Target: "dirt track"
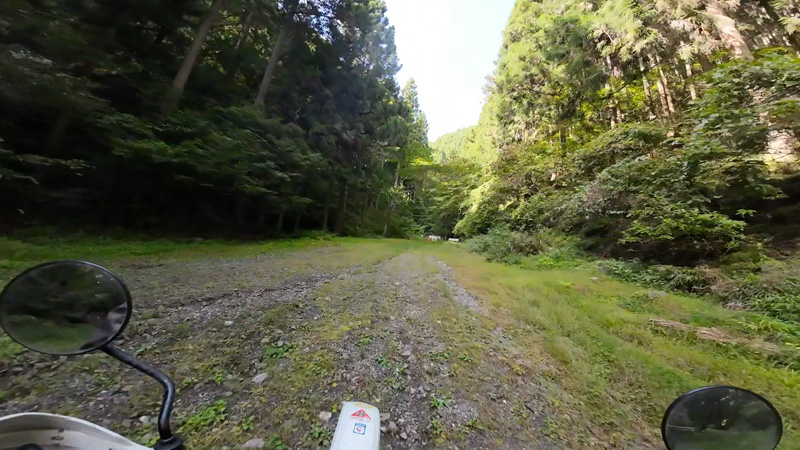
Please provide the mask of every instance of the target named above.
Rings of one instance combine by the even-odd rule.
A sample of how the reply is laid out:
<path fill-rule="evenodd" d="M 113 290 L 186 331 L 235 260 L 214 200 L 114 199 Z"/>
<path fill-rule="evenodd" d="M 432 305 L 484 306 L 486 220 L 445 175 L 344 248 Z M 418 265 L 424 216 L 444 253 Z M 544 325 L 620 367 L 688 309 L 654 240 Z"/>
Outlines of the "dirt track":
<path fill-rule="evenodd" d="M 358 400 L 378 405 L 384 416 L 381 448 L 575 448 L 579 443 L 561 441 L 550 429 L 548 403 L 536 381 L 519 375 L 531 364 L 504 329 L 494 324 L 483 301 L 459 286 L 447 264 L 423 253 L 375 254 L 354 259 L 343 247 L 326 247 L 242 259 L 150 262 L 119 265 L 121 274 L 131 287 L 136 307 L 134 319 L 118 345 L 166 371 L 180 388 L 172 424 L 188 439 L 189 448 L 235 448 L 252 439 L 264 440 L 267 448 L 315 448 L 329 445 L 341 401 Z M 75 415 L 98 423 L 145 443 L 155 436 L 155 419 L 161 394 L 155 383 L 100 354 L 60 359 L 25 352 L 11 362 L 0 363 L 0 388 L 6 394 L 0 412 L 41 411 Z"/>

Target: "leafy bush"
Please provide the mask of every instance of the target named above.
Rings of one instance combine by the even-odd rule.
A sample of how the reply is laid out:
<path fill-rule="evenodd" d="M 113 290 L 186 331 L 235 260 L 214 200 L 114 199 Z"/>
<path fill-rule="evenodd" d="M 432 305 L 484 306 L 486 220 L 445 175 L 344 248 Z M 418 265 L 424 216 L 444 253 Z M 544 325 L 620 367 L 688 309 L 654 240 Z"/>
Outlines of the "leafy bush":
<path fill-rule="evenodd" d="M 482 254 L 490 261 L 519 265 L 528 268 L 556 268 L 573 267 L 583 262 L 583 254 L 578 248 L 579 238 L 561 234 L 552 230 L 544 230 L 532 233 L 514 232 L 505 227 L 495 227 L 486 234 L 477 236 L 467 241 L 467 247 L 474 252 Z"/>
<path fill-rule="evenodd" d="M 764 258 L 753 251 L 732 253 L 723 260 L 728 264 L 718 267 L 704 266 L 692 267 L 681 267 L 665 265 L 647 265 L 637 262 L 617 260 L 601 260 L 595 264 L 602 272 L 619 280 L 637 283 L 649 287 L 700 295 L 709 293 L 721 303 L 733 307 L 749 309 L 789 323 L 800 323 L 800 277 L 797 270 L 800 265 L 798 261 L 778 261 Z"/>
<path fill-rule="evenodd" d="M 484 255 L 488 261 L 516 264 L 520 262 L 522 256 L 530 254 L 521 241 L 522 233 L 514 232 L 505 227 L 494 227 L 486 234 L 476 236 L 468 240 L 466 244 L 471 251 Z"/>
<path fill-rule="evenodd" d="M 799 183 L 780 183 L 793 173 L 784 161 L 767 163 L 765 155 L 775 141 L 775 134 L 797 135 L 800 110 L 800 58 L 783 50 L 763 50 L 752 60 L 733 60 L 703 74 L 695 83 L 702 83 L 703 96 L 688 106 L 681 118 L 672 123 L 630 122 L 609 128 L 588 127 L 584 135 L 577 128 L 556 139 L 551 128 L 539 130 L 526 137 L 524 133 L 511 133 L 484 177 L 484 182 L 467 201 L 468 211 L 456 228 L 468 235 L 485 232 L 491 227 L 506 225 L 513 231 L 533 232 L 546 227 L 581 236 L 588 241 L 584 248 L 606 255 L 631 256 L 662 264 L 695 265 L 750 246 L 756 238 L 747 232 L 747 219 L 757 213 L 765 220 L 788 224 L 795 222 L 797 206 L 783 206 L 772 215 L 766 214 L 764 201 L 781 199 Z M 691 291 L 706 290 L 685 274 L 664 275 L 670 285 L 691 285 Z M 797 151 L 788 143 L 783 151 Z"/>
<path fill-rule="evenodd" d="M 650 287 L 661 289 L 679 291 L 695 294 L 705 294 L 710 292 L 711 286 L 709 280 L 702 271 L 694 268 L 663 265 L 646 266 L 640 263 L 618 260 L 600 260 L 596 264 L 600 271 L 619 280 L 635 283 Z"/>

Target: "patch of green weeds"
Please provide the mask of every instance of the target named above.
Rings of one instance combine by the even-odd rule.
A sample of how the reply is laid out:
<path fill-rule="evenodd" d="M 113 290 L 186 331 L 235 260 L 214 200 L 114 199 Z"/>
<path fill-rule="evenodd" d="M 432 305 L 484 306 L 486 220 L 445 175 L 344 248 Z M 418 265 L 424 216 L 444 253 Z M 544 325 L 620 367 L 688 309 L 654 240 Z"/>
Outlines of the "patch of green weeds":
<path fill-rule="evenodd" d="M 173 330 L 173 334 L 177 337 L 185 337 L 189 336 L 192 332 L 192 328 L 189 324 L 185 323 L 181 323 L 177 325 L 176 325 Z"/>
<path fill-rule="evenodd" d="M 287 450 L 290 448 L 285 444 L 283 442 L 278 435 L 272 434 L 265 440 L 265 444 L 264 448 L 268 450 Z"/>
<path fill-rule="evenodd" d="M 149 447 L 154 447 L 158 440 L 158 436 L 155 436 L 151 430 L 147 427 L 143 427 L 136 430 L 133 434 L 132 439 L 136 442 L 142 445 Z"/>
<path fill-rule="evenodd" d="M 325 428 L 314 425 L 311 428 L 305 436 L 303 440 L 308 443 L 313 444 L 319 446 L 326 447 L 330 444 L 333 434 L 331 431 Z"/>
<path fill-rule="evenodd" d="M 405 387 L 405 383 L 403 379 L 403 378 L 395 376 L 396 377 L 390 377 L 385 379 L 385 382 L 388 386 L 397 391 L 402 391 Z"/>
<path fill-rule="evenodd" d="M 458 426 L 458 431 L 462 439 L 471 434 L 477 431 L 486 431 L 486 429 L 480 422 L 478 418 L 474 418 L 465 424 Z"/>
<path fill-rule="evenodd" d="M 212 379 L 217 385 L 221 385 L 226 379 L 226 378 L 225 374 L 221 371 L 215 371 L 214 375 L 213 375 Z"/>
<path fill-rule="evenodd" d="M 325 365 L 315 363 L 311 365 L 309 369 L 311 374 L 315 376 L 320 377 L 325 375 L 328 374 L 329 370 Z"/>
<path fill-rule="evenodd" d="M 369 345 L 373 340 L 372 336 L 368 335 L 363 337 L 357 342 L 357 345 L 362 347 L 365 346 Z"/>
<path fill-rule="evenodd" d="M 475 418 L 467 422 L 466 426 L 471 429 L 481 431 L 485 431 L 486 429 L 482 424 L 478 418 Z"/>
<path fill-rule="evenodd" d="M 253 423 L 255 418 L 256 417 L 251 415 L 242 420 L 241 424 L 240 425 L 241 430 L 246 431 L 252 430 L 253 428 Z"/>
<path fill-rule="evenodd" d="M 445 396 L 443 396 L 436 394 L 431 395 L 430 405 L 432 409 L 435 413 L 438 413 L 440 409 L 447 406 L 451 399 Z"/>
<path fill-rule="evenodd" d="M 274 359 L 278 359 L 283 358 L 293 351 L 293 346 L 287 344 L 283 344 L 285 345 L 279 347 L 275 346 L 270 346 L 265 349 L 265 355 L 269 358 Z"/>
<path fill-rule="evenodd" d="M 383 356 L 380 357 L 375 360 L 378 364 L 378 365 L 384 368 L 390 368 L 391 364 L 390 360 Z"/>
<path fill-rule="evenodd" d="M 436 360 L 441 361 L 449 359 L 451 355 L 448 351 L 437 352 L 433 351 L 428 351 L 427 356 L 432 360 Z"/>
<path fill-rule="evenodd" d="M 655 298 L 649 295 L 648 292 L 638 292 L 627 298 L 618 298 L 617 303 L 620 307 L 629 311 L 637 313 L 654 313 L 658 311 L 657 305 L 655 303 Z"/>
<path fill-rule="evenodd" d="M 437 437 L 440 437 L 444 435 L 444 428 L 441 422 L 441 419 L 437 418 L 431 419 L 431 420 L 429 424 L 429 427 L 433 435 Z"/>
<path fill-rule="evenodd" d="M 226 401 L 222 400 L 218 400 L 215 404 L 204 408 L 197 413 L 187 419 L 180 428 L 181 432 L 190 435 L 212 427 L 225 421 L 228 417 Z"/>
<path fill-rule="evenodd" d="M 15 359 L 19 355 L 25 352 L 25 348 L 15 342 L 9 337 L 4 334 L 0 338 L 0 360 L 9 361 Z"/>
<path fill-rule="evenodd" d="M 462 353 L 459 357 L 460 360 L 466 362 L 471 362 L 472 360 L 472 358 L 466 354 L 464 353 Z"/>

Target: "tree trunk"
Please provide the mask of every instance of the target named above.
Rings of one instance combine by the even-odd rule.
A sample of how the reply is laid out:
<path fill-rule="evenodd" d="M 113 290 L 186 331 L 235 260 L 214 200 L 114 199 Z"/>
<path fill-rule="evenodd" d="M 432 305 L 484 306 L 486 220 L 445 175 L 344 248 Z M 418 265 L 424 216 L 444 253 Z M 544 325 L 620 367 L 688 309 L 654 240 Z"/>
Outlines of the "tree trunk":
<path fill-rule="evenodd" d="M 242 229 L 244 225 L 246 214 L 247 213 L 248 199 L 245 195 L 240 195 L 236 200 L 235 209 L 235 213 L 234 213 L 236 225 L 238 229 Z"/>
<path fill-rule="evenodd" d="M 234 47 L 234 51 L 238 51 L 243 44 L 246 40 L 249 34 L 255 14 L 254 12 L 250 12 L 243 23 L 242 29 L 237 40 L 237 42 Z"/>
<path fill-rule="evenodd" d="M 610 129 L 613 129 L 612 130 L 616 128 L 616 121 L 617 115 L 616 106 L 612 104 L 612 105 L 609 112 L 610 118 Z"/>
<path fill-rule="evenodd" d="M 292 10 L 289 10 L 276 42 L 274 46 L 258 91 L 255 101 L 255 105 L 263 105 L 266 95 L 270 89 L 271 83 L 284 47 L 285 47 L 294 24 L 293 14 Z"/>
<path fill-rule="evenodd" d="M 327 232 L 328 230 L 329 215 L 331 198 L 330 194 L 326 194 L 326 202 L 325 204 L 322 225 L 322 230 Z"/>
<path fill-rule="evenodd" d="M 665 74 L 659 56 L 655 54 L 655 60 L 657 65 L 661 83 L 662 83 L 666 100 L 669 113 L 671 115 L 675 113 L 675 109 L 673 99 L 671 92 L 669 88 L 669 83 L 668 79 Z"/>
<path fill-rule="evenodd" d="M 242 29 L 239 35 L 236 43 L 233 49 L 232 55 L 230 59 L 230 66 L 227 71 L 226 76 L 228 80 L 233 80 L 238 72 L 239 64 L 239 50 L 246 41 L 250 31 L 255 14 L 254 12 L 250 12 L 246 17 L 242 24 Z"/>
<path fill-rule="evenodd" d="M 658 93 L 659 93 L 659 99 L 661 104 L 662 114 L 663 117 L 670 117 L 670 110 L 667 99 L 666 86 L 665 88 L 664 81 L 663 72 L 660 72 L 660 77 L 656 80 Z M 651 65 L 655 64 L 655 62 L 652 55 L 650 55 Z"/>
<path fill-rule="evenodd" d="M 285 214 L 285 209 L 281 208 L 276 225 L 276 232 L 280 234 L 281 232 L 282 234 L 283 226 L 283 222 Z"/>
<path fill-rule="evenodd" d="M 216 21 L 223 4 L 223 0 L 214 0 L 210 8 L 209 13 L 202 23 L 196 34 L 195 38 L 172 84 L 173 94 L 178 93 L 182 93 L 202 48 L 205 39 L 212 25 Z M 164 108 L 164 113 L 169 113 L 177 104 L 177 98 L 169 99 Z"/>
<path fill-rule="evenodd" d="M 796 33 L 791 33 L 784 27 L 779 15 L 775 10 L 771 4 L 769 0 L 759 0 L 759 2 L 766 12 L 769 17 L 780 27 L 785 31 L 788 40 L 790 44 L 796 51 L 800 51 L 800 36 Z"/>
<path fill-rule="evenodd" d="M 691 61 L 687 60 L 685 63 L 685 68 L 687 79 L 689 86 L 690 95 L 692 100 L 697 100 L 698 96 L 696 86 L 692 80 L 693 74 Z"/>
<path fill-rule="evenodd" d="M 736 22 L 726 13 L 724 5 L 718 0 L 707 0 L 705 12 L 707 17 L 713 22 L 723 41 L 727 48 L 731 51 L 735 58 L 744 59 L 753 59 L 751 51 L 744 38 L 736 26 Z"/>
<path fill-rule="evenodd" d="M 646 108 L 648 113 L 650 117 L 658 117 L 658 115 L 656 114 L 652 104 L 651 88 L 650 83 L 647 77 L 649 70 L 646 69 L 644 61 L 642 57 L 638 58 L 639 63 L 639 67 L 642 74 L 642 79 Z"/>
<path fill-rule="evenodd" d="M 264 200 L 260 200 L 256 202 L 256 225 L 255 229 L 259 232 L 261 232 L 266 224 L 266 220 L 267 216 L 268 206 Z"/>
<path fill-rule="evenodd" d="M 341 234 L 343 232 L 345 223 L 345 215 L 347 202 L 348 190 L 347 182 L 343 180 L 340 183 L 339 195 L 337 213 L 336 223 L 333 231 L 337 234 Z"/>
<path fill-rule="evenodd" d="M 302 213 L 298 212 L 296 215 L 294 224 L 293 229 L 293 234 L 297 234 L 299 229 L 300 222 L 302 217 Z"/>

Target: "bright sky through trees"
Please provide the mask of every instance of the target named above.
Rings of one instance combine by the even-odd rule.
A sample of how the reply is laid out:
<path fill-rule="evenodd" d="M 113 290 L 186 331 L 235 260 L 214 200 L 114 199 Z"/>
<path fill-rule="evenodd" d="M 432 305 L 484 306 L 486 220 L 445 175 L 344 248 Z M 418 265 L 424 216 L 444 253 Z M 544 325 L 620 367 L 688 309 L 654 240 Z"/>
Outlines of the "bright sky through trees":
<path fill-rule="evenodd" d="M 387 0 L 389 21 L 395 28 L 398 54 L 403 67 L 397 78 L 401 86 L 410 78 L 415 78 L 418 88 L 421 109 L 426 113 L 429 124 L 429 139 L 432 141 L 444 134 L 463 127 L 476 124 L 485 98 L 483 90 L 486 83 L 486 77 L 492 73 L 502 40 L 502 33 L 513 6 L 513 0 Z"/>

